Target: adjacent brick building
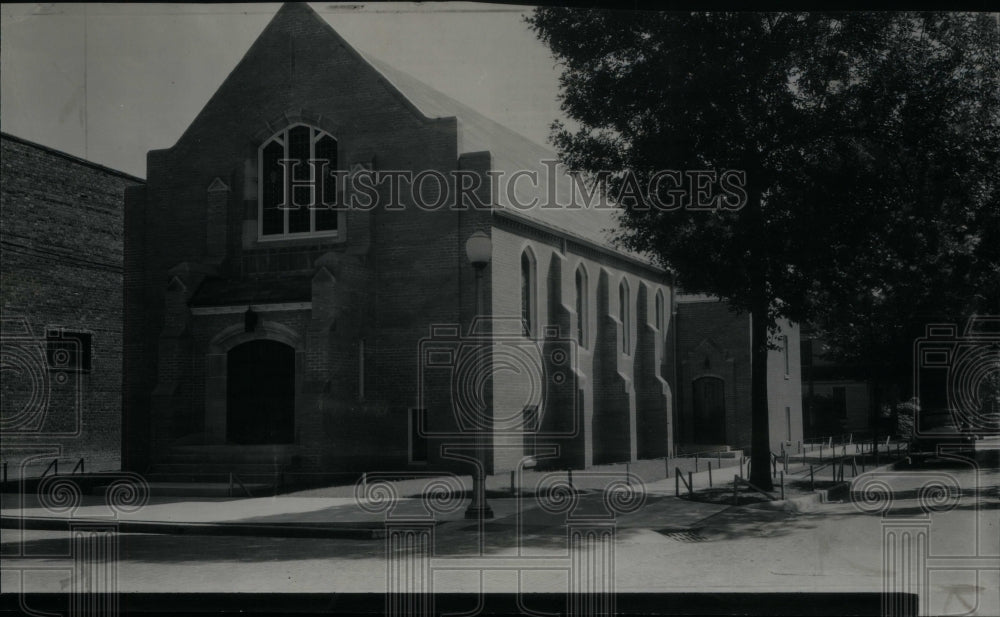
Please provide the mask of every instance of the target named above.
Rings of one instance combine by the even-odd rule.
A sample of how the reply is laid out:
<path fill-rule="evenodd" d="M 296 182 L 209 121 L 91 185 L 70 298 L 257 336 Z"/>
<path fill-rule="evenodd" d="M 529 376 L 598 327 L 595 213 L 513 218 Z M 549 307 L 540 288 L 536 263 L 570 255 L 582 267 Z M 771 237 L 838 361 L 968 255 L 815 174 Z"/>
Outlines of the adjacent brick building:
<path fill-rule="evenodd" d="M 123 197 L 127 186 L 142 186 L 143 180 L 7 134 L 1 134 L 0 185 L 0 295 L 2 323 L 2 455 L 13 477 L 23 462 L 29 474 L 37 474 L 54 459 L 71 466 L 83 458 L 86 471 L 120 468 L 123 280 Z"/>
<path fill-rule="evenodd" d="M 678 443 L 690 451 L 712 449 L 722 444 L 747 449 L 751 441 L 751 315 L 734 313 L 726 303 L 710 297 L 678 294 L 674 330 L 676 337 L 676 360 L 676 378 L 679 383 L 676 432 Z M 803 437 L 799 326 L 780 319 L 775 348 L 768 355 L 768 391 L 770 443 L 772 451 L 779 452 L 782 442 L 798 443 Z"/>
<path fill-rule="evenodd" d="M 807 438 L 818 438 L 848 433 L 861 435 L 872 431 L 872 391 L 874 384 L 869 380 L 870 368 L 860 364 L 848 364 L 831 359 L 823 340 L 805 329 L 801 343 L 804 433 Z"/>

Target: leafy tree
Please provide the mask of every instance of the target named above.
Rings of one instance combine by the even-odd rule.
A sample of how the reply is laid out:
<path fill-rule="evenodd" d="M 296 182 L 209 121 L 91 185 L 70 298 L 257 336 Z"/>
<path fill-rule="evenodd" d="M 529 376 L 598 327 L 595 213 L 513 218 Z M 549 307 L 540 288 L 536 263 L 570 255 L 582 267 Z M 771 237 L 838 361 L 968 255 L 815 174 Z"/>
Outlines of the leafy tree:
<path fill-rule="evenodd" d="M 770 489 L 766 365 L 767 351 L 779 317 L 816 322 L 845 346 L 871 351 L 873 338 L 905 306 L 904 318 L 918 321 L 931 312 L 953 315 L 970 309 L 969 298 L 996 293 L 982 289 L 998 265 L 998 155 L 1000 143 L 998 36 L 996 19 L 988 15 L 925 13 L 636 13 L 542 7 L 528 21 L 564 68 L 560 81 L 563 111 L 580 126 L 572 131 L 556 122 L 552 138 L 568 166 L 596 175 L 601 170 L 613 172 L 604 187 L 622 208 L 619 240 L 630 249 L 649 253 L 674 272 L 682 289 L 716 294 L 752 316 L 752 483 Z M 695 194 L 678 210 L 655 206 L 668 203 L 670 183 L 648 184 L 660 170 L 739 170 L 746 173 L 742 208 L 698 209 Z M 965 300 L 936 302 L 949 294 Z"/>
<path fill-rule="evenodd" d="M 894 20 L 883 49 L 866 63 L 866 81 L 881 83 L 881 87 L 857 88 L 845 109 L 862 123 L 851 137 L 840 136 L 855 152 L 845 163 L 830 159 L 827 164 L 834 175 L 850 166 L 853 182 L 828 186 L 829 197 L 854 203 L 855 218 L 839 225 L 845 234 L 860 225 L 877 226 L 881 232 L 860 251 L 849 241 L 839 243 L 843 257 L 817 279 L 824 282 L 814 290 L 813 320 L 838 359 L 866 366 L 876 386 L 872 409 L 873 419 L 880 406 L 881 383 L 898 384 L 903 394 L 911 390 L 913 339 L 923 335 L 925 323 L 962 322 L 972 314 L 1000 312 L 1000 197 L 996 192 L 999 169 L 997 120 L 1000 92 L 996 22 L 988 16 L 925 14 Z"/>

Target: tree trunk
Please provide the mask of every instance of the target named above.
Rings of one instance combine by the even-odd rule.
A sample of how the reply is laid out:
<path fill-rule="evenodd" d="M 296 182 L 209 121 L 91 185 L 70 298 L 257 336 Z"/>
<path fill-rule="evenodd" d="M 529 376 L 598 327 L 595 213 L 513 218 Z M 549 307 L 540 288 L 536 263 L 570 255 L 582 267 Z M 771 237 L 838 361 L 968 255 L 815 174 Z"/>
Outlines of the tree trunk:
<path fill-rule="evenodd" d="M 768 364 L 768 328 L 770 301 L 767 284 L 767 268 L 769 247 L 767 240 L 767 228 L 761 206 L 762 193 L 757 182 L 762 176 L 757 160 L 747 160 L 748 177 L 755 179 L 748 188 L 748 201 L 742 213 L 742 224 L 753 230 L 748 272 L 750 293 L 749 304 L 751 312 L 751 466 L 749 481 L 762 490 L 771 490 L 773 486 L 771 472 L 767 376 Z"/>
<path fill-rule="evenodd" d="M 752 429 L 751 448 L 751 465 L 750 482 L 762 490 L 771 490 L 773 486 L 771 472 L 769 433 L 769 418 L 767 382 L 768 338 L 767 299 L 762 299 L 753 303 L 754 308 L 751 317 L 751 425 Z"/>

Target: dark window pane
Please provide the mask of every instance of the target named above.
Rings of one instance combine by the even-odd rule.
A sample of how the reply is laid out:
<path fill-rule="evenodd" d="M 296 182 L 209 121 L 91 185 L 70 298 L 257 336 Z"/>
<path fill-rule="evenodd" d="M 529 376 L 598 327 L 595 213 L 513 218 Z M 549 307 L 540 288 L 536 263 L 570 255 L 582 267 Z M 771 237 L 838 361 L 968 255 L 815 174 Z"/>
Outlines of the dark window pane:
<path fill-rule="evenodd" d="M 623 281 L 619 288 L 619 317 L 622 329 L 622 348 L 624 353 L 629 353 L 629 337 L 630 325 L 629 320 L 630 314 L 629 305 L 628 290 Z"/>
<path fill-rule="evenodd" d="M 261 184 L 262 213 L 261 230 L 263 235 L 269 235 L 280 234 L 284 232 L 284 212 L 277 207 L 282 203 L 284 195 L 284 176 L 279 161 L 284 155 L 284 148 L 276 142 L 272 142 L 264 148 L 262 155 Z"/>
<path fill-rule="evenodd" d="M 289 210 L 289 233 L 302 233 L 310 231 L 310 226 L 311 208 L 304 205 Z"/>
<path fill-rule="evenodd" d="M 583 271 L 578 269 L 576 273 L 576 301 L 577 323 L 577 341 L 581 346 L 585 345 L 585 336 L 584 338 L 586 316 L 584 307 L 585 305 L 585 295 L 586 291 L 584 282 Z"/>
<path fill-rule="evenodd" d="M 52 330 L 47 333 L 46 342 L 46 355 L 49 368 L 54 371 L 87 372 L 91 371 L 91 349 L 92 335 L 87 333 Z"/>
<path fill-rule="evenodd" d="M 288 131 L 289 139 L 288 158 L 299 163 L 294 166 L 294 179 L 299 182 L 307 182 L 311 179 L 309 164 L 310 155 L 311 129 L 304 126 L 297 126 Z"/>
<path fill-rule="evenodd" d="M 313 202 L 313 186 L 309 161 L 311 154 L 311 129 L 300 126 L 289 130 L 288 162 L 286 172 L 289 177 L 289 183 L 291 195 L 290 205 L 293 210 L 309 207 Z M 295 232 L 308 231 L 308 216 L 300 212 L 293 212 L 289 218 L 289 232 Z"/>
<path fill-rule="evenodd" d="M 289 130 L 289 139 L 288 158 L 294 161 L 290 166 L 287 173 L 291 174 L 290 184 L 292 188 L 291 210 L 289 212 L 289 224 L 288 233 L 302 233 L 310 231 L 310 221 L 311 215 L 310 208 L 314 202 L 313 187 L 309 160 L 311 156 L 311 141 L 312 129 L 302 126 L 298 126 Z"/>
<path fill-rule="evenodd" d="M 317 207 L 315 215 L 315 231 L 331 231 L 337 229 L 338 221 L 338 213 L 331 208 L 340 203 L 337 194 L 337 178 L 334 172 L 338 167 L 337 154 L 337 141 L 328 135 L 324 135 L 315 145 L 316 172 L 322 174 L 317 183 Z"/>
<path fill-rule="evenodd" d="M 316 231 L 333 231 L 337 229 L 338 225 L 338 211 L 332 208 L 321 207 L 315 211 L 315 217 Z"/>
<path fill-rule="evenodd" d="M 325 135 L 317 143 L 315 148 L 316 172 L 322 175 L 317 184 L 317 201 L 321 203 L 332 204 L 336 203 L 337 182 L 336 176 L 333 172 L 338 168 L 337 153 L 337 143 L 331 136 Z"/>
<path fill-rule="evenodd" d="M 523 335 L 529 336 L 533 333 L 532 314 L 533 295 L 532 290 L 532 265 L 530 259 L 526 253 L 523 253 L 521 259 L 521 308 L 523 327 Z"/>

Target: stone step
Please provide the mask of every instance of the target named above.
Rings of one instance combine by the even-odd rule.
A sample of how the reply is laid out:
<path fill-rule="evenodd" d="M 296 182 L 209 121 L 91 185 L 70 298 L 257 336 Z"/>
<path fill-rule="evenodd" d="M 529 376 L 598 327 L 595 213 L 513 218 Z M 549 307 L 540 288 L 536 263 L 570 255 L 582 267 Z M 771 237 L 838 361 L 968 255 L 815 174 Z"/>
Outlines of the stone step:
<path fill-rule="evenodd" d="M 229 472 L 193 472 L 189 473 L 179 472 L 158 472 L 154 471 L 145 475 L 146 480 L 150 483 L 224 483 L 228 485 L 230 475 Z M 245 484 L 250 483 L 255 483 L 273 485 L 280 481 L 280 476 L 273 473 L 242 473 L 238 471 L 234 471 L 236 477 Z"/>
<path fill-rule="evenodd" d="M 294 447 L 268 446 L 245 446 L 226 445 L 222 446 L 174 446 L 162 458 L 160 462 L 167 463 L 187 464 L 204 463 L 219 463 L 234 464 L 238 463 L 257 464 L 272 464 L 287 465 L 297 453 Z"/>
<path fill-rule="evenodd" d="M 193 482 L 171 481 L 154 481 L 149 484 L 150 496 L 157 496 L 223 497 L 230 497 L 230 485 L 226 482 Z M 250 492 L 253 497 L 273 494 L 274 488 L 272 484 L 256 482 L 248 483 L 245 479 L 243 484 Z M 233 488 L 232 497 L 246 497 L 247 495 L 240 486 L 236 484 Z M 93 494 L 101 496 L 106 492 L 108 486 L 99 486 L 94 489 Z"/>
<path fill-rule="evenodd" d="M 151 469 L 152 473 L 214 474 L 234 472 L 240 474 L 272 474 L 277 473 L 288 466 L 280 463 L 276 465 L 269 462 L 254 463 L 200 462 L 180 462 L 168 461 L 154 464 Z"/>
<path fill-rule="evenodd" d="M 707 457 L 710 452 L 713 457 L 718 452 L 730 452 L 735 451 L 730 445 L 722 444 L 684 444 L 676 446 L 676 456 L 692 456 L 696 453 Z"/>

